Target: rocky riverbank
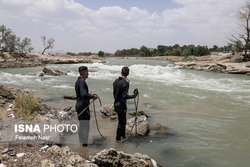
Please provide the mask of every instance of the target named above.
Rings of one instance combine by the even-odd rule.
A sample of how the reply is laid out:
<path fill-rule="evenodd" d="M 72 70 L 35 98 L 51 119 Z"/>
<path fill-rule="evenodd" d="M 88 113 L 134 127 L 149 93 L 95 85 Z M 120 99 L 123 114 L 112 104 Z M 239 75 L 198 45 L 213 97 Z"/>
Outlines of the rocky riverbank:
<path fill-rule="evenodd" d="M 61 146 L 51 144 L 47 145 L 46 143 L 42 144 L 0 144 L 0 150 L 1 152 L 0 157 L 1 161 L 0 165 L 1 167 L 10 166 L 40 166 L 44 167 L 51 166 L 55 167 L 64 166 L 71 167 L 80 166 L 95 167 L 102 166 L 107 167 L 112 166 L 116 167 L 125 166 L 135 167 L 133 166 L 150 167 L 154 167 L 161 166 L 153 159 L 146 155 L 143 155 L 139 153 L 131 154 L 127 154 L 117 150 L 110 148 L 102 151 L 93 156 L 89 156 L 86 158 L 84 158 L 77 153 L 72 151 L 69 147 L 65 146 Z M 15 104 L 17 98 L 23 91 L 15 89 L 2 85 L 0 85 L 0 116 L 1 122 L 8 121 L 15 121 L 23 119 L 22 115 L 21 115 L 16 111 Z M 46 105 L 41 103 L 41 107 L 35 116 L 36 120 L 63 120 L 70 119 L 76 117 L 76 113 L 70 107 L 65 109 L 55 108 Z"/>
<path fill-rule="evenodd" d="M 161 60 L 165 60 L 173 62 L 173 64 L 180 66 L 182 68 L 198 70 L 214 72 L 226 73 L 233 74 L 240 74 L 249 75 L 250 77 L 250 62 L 242 62 L 243 57 L 239 55 L 230 55 L 226 56 L 202 56 L 198 57 L 194 56 L 185 57 L 177 56 L 167 56 L 147 57 L 138 57 L 135 59 L 142 59 Z"/>
<path fill-rule="evenodd" d="M 58 55 L 48 55 L 37 53 L 23 54 L 25 53 L 11 53 L 11 54 L 7 52 L 0 52 L 0 68 L 11 68 L 30 67 L 43 66 L 47 64 L 68 64 L 83 63 L 87 63 L 100 62 L 101 60 L 97 55 L 87 56 L 73 56 L 64 54 Z"/>

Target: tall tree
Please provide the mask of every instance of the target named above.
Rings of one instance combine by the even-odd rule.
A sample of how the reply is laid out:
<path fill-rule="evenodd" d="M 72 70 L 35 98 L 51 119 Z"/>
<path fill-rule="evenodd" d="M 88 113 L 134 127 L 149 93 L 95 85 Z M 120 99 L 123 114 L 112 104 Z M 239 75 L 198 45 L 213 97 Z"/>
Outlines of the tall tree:
<path fill-rule="evenodd" d="M 247 50 L 250 49 L 249 42 L 250 44 L 250 2 L 245 2 L 247 3 L 243 6 L 241 8 L 238 12 L 238 17 L 240 22 L 238 36 L 232 35 L 233 37 L 234 38 L 229 40 L 235 45 L 235 46 L 241 42 L 238 41 L 241 41 L 243 45 L 244 55 L 244 60 L 246 60 L 247 54 Z"/>
<path fill-rule="evenodd" d="M 19 44 L 19 50 L 23 53 L 31 52 L 31 51 L 35 48 L 31 47 L 31 39 L 27 38 L 24 38 Z"/>
<path fill-rule="evenodd" d="M 53 38 L 50 38 L 47 42 L 46 40 L 46 36 L 41 36 L 42 41 L 44 46 L 44 49 L 42 53 L 43 55 L 44 53 L 47 49 L 53 49 L 55 41 Z"/>
<path fill-rule="evenodd" d="M 6 45 L 4 47 L 4 49 L 8 50 L 7 49 L 11 52 L 14 51 L 13 44 L 15 44 L 16 38 L 16 37 L 9 28 L 7 28 L 3 25 L 0 26 L 1 38 L 1 43 L 0 47 L 2 44 Z"/>

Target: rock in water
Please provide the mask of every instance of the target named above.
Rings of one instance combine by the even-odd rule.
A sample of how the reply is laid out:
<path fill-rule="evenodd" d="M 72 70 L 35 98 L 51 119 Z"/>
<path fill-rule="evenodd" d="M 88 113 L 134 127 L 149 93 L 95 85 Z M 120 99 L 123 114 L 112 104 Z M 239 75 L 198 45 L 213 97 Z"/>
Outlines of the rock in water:
<path fill-rule="evenodd" d="M 147 120 L 146 116 L 142 115 L 143 116 L 138 116 L 136 122 L 134 126 L 135 118 L 136 117 L 133 117 L 129 119 L 128 120 L 126 126 L 126 131 L 127 133 L 131 133 L 131 135 L 136 136 L 136 128 L 137 130 L 137 135 L 141 136 L 145 136 L 146 135 L 150 132 L 150 128 L 149 128 L 150 126 L 148 121 Z M 132 133 L 131 131 L 132 129 Z"/>
<path fill-rule="evenodd" d="M 167 132 L 162 126 L 160 123 L 156 123 L 156 124 L 151 126 L 151 129 L 150 134 L 154 134 L 158 133 L 162 134 L 166 134 Z"/>
<path fill-rule="evenodd" d="M 63 99 L 75 100 L 78 98 L 75 96 L 67 95 L 62 96 L 65 98 Z"/>
<path fill-rule="evenodd" d="M 44 67 L 43 71 L 45 75 L 50 75 L 57 76 L 64 75 L 66 74 L 58 70 L 51 70 L 45 67 Z"/>
<path fill-rule="evenodd" d="M 143 111 L 137 111 L 137 116 L 145 115 L 146 117 L 150 117 Z M 136 112 L 129 112 L 128 114 L 132 116 L 136 116 Z"/>
<path fill-rule="evenodd" d="M 112 117 L 110 118 L 113 119 L 118 116 L 117 115 L 117 114 L 114 110 L 114 109 L 113 105 L 109 105 L 111 104 L 107 105 L 104 105 L 100 110 L 101 113 L 108 117 Z"/>

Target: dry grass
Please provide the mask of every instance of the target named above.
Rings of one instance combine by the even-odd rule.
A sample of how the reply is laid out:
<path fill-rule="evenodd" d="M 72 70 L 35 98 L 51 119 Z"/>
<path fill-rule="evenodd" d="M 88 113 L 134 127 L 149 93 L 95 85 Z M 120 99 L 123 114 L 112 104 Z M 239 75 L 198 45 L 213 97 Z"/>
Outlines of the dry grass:
<path fill-rule="evenodd" d="M 41 102 L 40 99 L 36 98 L 33 94 L 21 93 L 16 97 L 15 101 L 14 106 L 15 111 L 23 118 L 26 120 L 30 120 L 34 119 L 39 110 L 40 112 L 42 108 L 41 106 Z"/>

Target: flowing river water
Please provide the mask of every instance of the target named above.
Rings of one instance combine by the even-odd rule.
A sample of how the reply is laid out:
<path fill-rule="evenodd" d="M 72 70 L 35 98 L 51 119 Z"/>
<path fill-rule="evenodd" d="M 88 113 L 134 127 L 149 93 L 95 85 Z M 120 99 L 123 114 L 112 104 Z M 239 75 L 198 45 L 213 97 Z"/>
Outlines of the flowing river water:
<path fill-rule="evenodd" d="M 144 137 L 133 138 L 124 143 L 116 143 L 114 138 L 117 122 L 112 122 L 103 118 L 97 112 L 101 130 L 107 138 L 104 142 L 99 138 L 94 136 L 94 142 L 87 149 L 83 149 L 78 146 L 71 146 L 82 155 L 94 153 L 103 149 L 112 147 L 128 153 L 132 153 L 139 152 L 150 156 L 164 166 L 175 167 L 199 167 L 204 166 L 208 167 L 212 166 L 229 167 L 247 167 L 250 163 L 250 76 L 225 74 L 209 72 L 181 69 L 167 61 L 142 60 L 132 59 L 117 59 L 106 59 L 107 63 L 51 65 L 46 66 L 51 69 L 55 69 L 67 72 L 67 75 L 59 76 L 50 76 L 38 77 L 42 71 L 42 67 L 38 67 L 15 69 L 1 69 L 0 74 L 0 84 L 4 84 L 33 92 L 43 100 L 44 102 L 53 106 L 66 107 L 70 105 L 74 105 L 75 101 L 64 100 L 62 95 L 75 95 L 74 88 L 74 84 L 78 75 L 77 69 L 81 65 L 86 65 L 90 70 L 89 77 L 87 81 L 90 91 L 98 94 L 101 98 L 103 104 L 113 104 L 112 89 L 112 82 L 120 75 L 120 71 L 123 66 L 129 66 L 130 70 L 129 81 L 130 79 L 130 94 L 132 94 L 134 88 L 138 88 L 140 93 L 139 110 L 142 110 L 148 114 L 150 124 L 159 123 L 167 129 L 168 135 L 161 134 Z M 134 104 L 132 99 L 128 104 L 129 111 L 134 111 Z"/>

